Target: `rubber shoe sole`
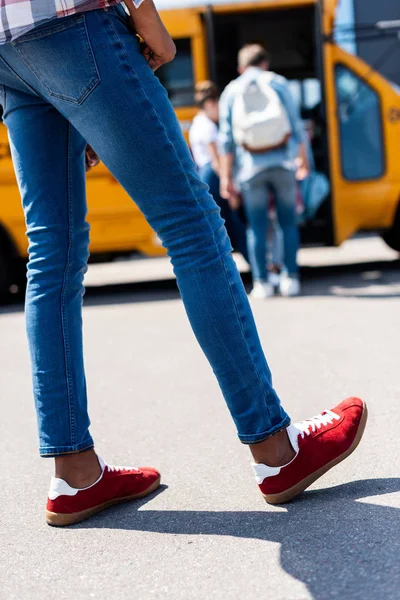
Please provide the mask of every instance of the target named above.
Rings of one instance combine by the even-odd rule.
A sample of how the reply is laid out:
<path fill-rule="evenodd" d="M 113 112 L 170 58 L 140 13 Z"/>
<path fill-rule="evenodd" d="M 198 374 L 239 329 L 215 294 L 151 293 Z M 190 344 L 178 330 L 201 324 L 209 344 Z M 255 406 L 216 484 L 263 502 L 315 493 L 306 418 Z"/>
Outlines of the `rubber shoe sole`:
<path fill-rule="evenodd" d="M 160 476 L 148 489 L 141 493 L 111 500 L 107 502 L 85 510 L 75 513 L 63 514 L 65 513 L 56 513 L 46 510 L 46 521 L 48 525 L 58 527 L 69 526 L 80 522 L 112 506 L 137 499 L 147 496 L 156 490 L 160 486 L 161 480 Z"/>
<path fill-rule="evenodd" d="M 294 486 L 280 493 L 268 495 L 262 494 L 267 503 L 275 505 L 289 502 L 299 495 L 315 482 L 319 478 L 332 468 L 344 460 L 353 453 L 361 441 L 365 428 L 367 422 L 368 414 L 366 403 L 364 402 L 363 411 L 356 437 L 347 451 L 329 463 L 328 463 L 304 479 L 299 482 Z"/>

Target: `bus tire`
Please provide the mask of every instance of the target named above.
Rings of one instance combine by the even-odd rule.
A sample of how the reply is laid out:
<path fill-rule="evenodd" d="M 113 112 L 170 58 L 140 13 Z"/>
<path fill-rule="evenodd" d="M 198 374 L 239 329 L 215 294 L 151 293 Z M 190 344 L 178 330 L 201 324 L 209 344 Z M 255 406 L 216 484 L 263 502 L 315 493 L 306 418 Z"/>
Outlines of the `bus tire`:
<path fill-rule="evenodd" d="M 0 223 L 0 303 L 7 303 L 17 296 L 23 298 L 26 286 L 26 260 L 19 256 L 16 248 L 6 229 Z"/>
<path fill-rule="evenodd" d="M 13 280 L 14 278 L 13 284 L 16 284 L 18 290 L 18 294 L 22 299 L 25 295 L 27 283 L 27 260 L 23 258 L 19 258 L 14 261 L 13 272 L 14 273 Z"/>
<path fill-rule="evenodd" d="M 392 226 L 388 229 L 383 232 L 382 237 L 388 246 L 394 250 L 400 252 L 400 205 L 399 203 L 396 213 Z"/>
<path fill-rule="evenodd" d="M 12 258 L 6 250 L 0 245 L 0 303 L 5 303 L 11 299 L 11 294 L 10 289 L 13 282 L 12 279 L 12 270 L 13 262 Z"/>

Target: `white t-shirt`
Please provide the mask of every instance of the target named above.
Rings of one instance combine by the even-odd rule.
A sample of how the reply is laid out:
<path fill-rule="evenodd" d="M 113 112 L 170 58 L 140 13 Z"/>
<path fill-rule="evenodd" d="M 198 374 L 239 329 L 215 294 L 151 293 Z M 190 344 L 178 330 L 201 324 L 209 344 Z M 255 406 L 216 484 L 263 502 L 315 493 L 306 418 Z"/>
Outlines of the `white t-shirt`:
<path fill-rule="evenodd" d="M 193 156 L 196 163 L 200 168 L 211 162 L 212 158 L 208 149 L 209 144 L 217 141 L 218 133 L 218 127 L 215 122 L 210 119 L 203 113 L 199 113 L 193 120 L 189 133 L 189 141 Z"/>

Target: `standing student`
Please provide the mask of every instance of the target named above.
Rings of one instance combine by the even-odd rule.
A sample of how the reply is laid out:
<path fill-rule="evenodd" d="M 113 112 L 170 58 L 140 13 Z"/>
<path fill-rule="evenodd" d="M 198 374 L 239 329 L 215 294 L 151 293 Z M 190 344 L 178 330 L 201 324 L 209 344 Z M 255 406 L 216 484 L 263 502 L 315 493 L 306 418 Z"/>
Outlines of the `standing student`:
<path fill-rule="evenodd" d="M 198 174 L 167 94 L 152 70 L 173 59 L 176 47 L 163 25 L 152 0 L 128 2 L 130 17 L 113 1 L 102 0 L 103 8 L 99 9 L 97 0 L 70 1 L 59 13 L 53 2 L 3 0 L 0 34 L 0 98 L 26 218 L 29 241 L 28 285 L 26 299 L 26 315 L 39 433 L 40 455 L 55 458 L 55 474 L 50 487 L 46 517 L 51 525 L 73 524 L 115 503 L 147 495 L 160 485 L 160 474 L 155 468 L 112 467 L 97 456 L 89 426 L 82 338 L 82 283 L 88 260 L 89 227 L 86 221 L 85 180 L 85 151 L 87 142 L 132 197 L 168 249 L 191 326 L 213 369 L 242 442 L 250 447 L 257 482 L 267 502 L 282 502 L 296 496 L 332 466 L 345 458 L 357 446 L 366 422 L 366 407 L 360 399 L 350 398 L 331 410 L 293 426 L 273 386 L 270 370 L 264 356 L 248 300 L 231 253 L 231 246 L 218 208 Z M 131 24 L 145 41 L 143 55 Z M 25 465 L 14 465 L 16 482 Z M 221 464 L 227 469 L 227 457 L 221 456 Z"/>
<path fill-rule="evenodd" d="M 219 161 L 217 141 L 218 137 L 219 105 L 219 90 L 210 80 L 197 83 L 195 91 L 195 100 L 200 109 L 193 122 L 189 132 L 189 141 L 193 156 L 198 168 L 200 178 L 209 186 L 211 194 L 221 210 L 221 215 L 225 222 L 226 228 L 234 249 L 240 252 L 248 263 L 246 228 L 244 223 L 241 219 L 237 210 L 232 209 L 228 201 L 220 197 Z"/>
<path fill-rule="evenodd" d="M 257 44 L 243 46 L 238 55 L 239 77 L 229 84 L 223 93 L 220 102 L 220 141 L 221 155 L 220 159 L 221 195 L 225 198 L 235 197 L 237 193 L 234 182 L 238 182 L 243 198 L 248 221 L 248 247 L 254 283 L 252 297 L 265 299 L 274 293 L 273 286 L 269 278 L 267 260 L 266 234 L 268 227 L 268 207 L 269 189 L 273 191 L 278 221 L 283 234 L 284 256 L 284 271 L 280 283 L 281 295 L 294 296 L 300 293 L 297 254 L 299 246 L 299 236 L 296 220 L 296 169 L 300 169 L 304 174 L 309 170 L 302 123 L 289 89 L 287 81 L 269 70 L 270 57 L 263 47 Z"/>

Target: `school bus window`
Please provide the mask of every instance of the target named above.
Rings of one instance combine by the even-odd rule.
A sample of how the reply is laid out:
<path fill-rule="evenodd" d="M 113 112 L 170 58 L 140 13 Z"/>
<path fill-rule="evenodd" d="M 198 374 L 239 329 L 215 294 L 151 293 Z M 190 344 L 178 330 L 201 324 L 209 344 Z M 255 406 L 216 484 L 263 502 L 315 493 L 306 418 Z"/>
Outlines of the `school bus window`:
<path fill-rule="evenodd" d="M 174 107 L 193 106 L 194 102 L 194 80 L 191 45 L 190 38 L 174 39 L 176 45 L 177 51 L 175 60 L 161 67 L 157 72 L 162 83 L 167 90 L 170 99 Z"/>
<path fill-rule="evenodd" d="M 371 86 L 346 67 L 338 64 L 335 69 L 336 92 L 337 96 L 339 128 L 341 152 L 342 173 L 347 180 L 354 181 L 379 178 L 385 170 L 381 107 L 378 95 Z"/>

